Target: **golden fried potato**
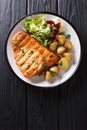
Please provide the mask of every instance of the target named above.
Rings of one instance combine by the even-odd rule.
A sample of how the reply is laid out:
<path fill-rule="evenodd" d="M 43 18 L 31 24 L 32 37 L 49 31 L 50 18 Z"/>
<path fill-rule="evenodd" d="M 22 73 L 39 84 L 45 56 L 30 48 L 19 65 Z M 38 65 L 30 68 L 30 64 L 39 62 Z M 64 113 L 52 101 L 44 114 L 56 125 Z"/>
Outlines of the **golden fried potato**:
<path fill-rule="evenodd" d="M 71 61 L 73 58 L 73 53 L 71 52 L 65 52 L 63 55 L 69 60 L 67 61 Z"/>
<path fill-rule="evenodd" d="M 53 76 L 57 76 L 59 72 L 59 70 L 58 66 L 54 66 L 50 68 L 50 71 Z"/>
<path fill-rule="evenodd" d="M 58 34 L 57 39 L 59 42 L 59 43 L 63 45 L 66 39 L 64 35 L 59 35 Z"/>
<path fill-rule="evenodd" d="M 65 57 L 64 57 L 60 59 L 58 63 L 60 68 L 63 69 L 68 69 L 69 67 L 69 62 L 67 58 Z"/>
<path fill-rule="evenodd" d="M 57 44 L 57 42 L 53 42 L 49 45 L 51 46 L 49 47 L 51 51 L 56 51 L 57 47 L 58 42 Z"/>
<path fill-rule="evenodd" d="M 71 41 L 70 40 L 66 40 L 64 45 L 67 50 L 72 50 L 73 47 Z"/>
<path fill-rule="evenodd" d="M 45 78 L 47 80 L 51 80 L 52 79 L 52 75 L 50 71 L 46 71 Z"/>
<path fill-rule="evenodd" d="M 65 47 L 63 46 L 61 46 L 57 48 L 57 54 L 59 54 L 59 55 L 64 53 L 65 51 Z"/>

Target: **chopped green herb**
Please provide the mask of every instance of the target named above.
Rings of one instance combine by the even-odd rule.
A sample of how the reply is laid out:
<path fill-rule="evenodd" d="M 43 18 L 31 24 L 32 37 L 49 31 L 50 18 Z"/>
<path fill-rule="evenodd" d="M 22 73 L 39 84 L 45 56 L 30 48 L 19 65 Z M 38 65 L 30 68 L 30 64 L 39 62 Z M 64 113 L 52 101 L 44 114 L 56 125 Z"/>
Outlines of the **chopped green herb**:
<path fill-rule="evenodd" d="M 62 35 L 65 35 L 65 32 L 61 32 L 58 34 Z"/>
<path fill-rule="evenodd" d="M 14 44 L 16 47 L 18 44 L 15 39 Z"/>
<path fill-rule="evenodd" d="M 50 72 L 52 75 L 56 75 L 57 73 L 54 71 L 50 70 Z"/>
<path fill-rule="evenodd" d="M 63 65 L 62 60 L 59 65 L 62 66 Z"/>
<path fill-rule="evenodd" d="M 42 73 L 38 74 L 38 76 L 42 76 L 43 75 L 43 71 Z"/>
<path fill-rule="evenodd" d="M 24 49 L 21 49 L 23 57 L 25 54 L 25 53 Z"/>
<path fill-rule="evenodd" d="M 32 50 L 29 52 L 32 54 L 35 52 Z"/>
<path fill-rule="evenodd" d="M 20 47 L 16 40 L 15 39 L 14 44 L 15 46 L 20 49 Z"/>
<path fill-rule="evenodd" d="M 69 34 L 67 34 L 66 37 L 66 39 L 70 39 L 71 35 Z"/>
<path fill-rule="evenodd" d="M 60 41 L 59 43 L 58 41 L 57 47 L 60 47 L 61 45 Z"/>
<path fill-rule="evenodd" d="M 47 23 L 45 23 L 42 25 L 42 29 L 45 29 L 47 27 Z"/>
<path fill-rule="evenodd" d="M 46 62 L 44 61 L 47 60 L 43 57 L 42 56 L 42 61 Z"/>
<path fill-rule="evenodd" d="M 26 35 L 26 33 L 24 33 L 23 32 L 22 37 L 25 37 Z"/>
<path fill-rule="evenodd" d="M 42 67 L 46 67 L 47 65 L 48 64 L 44 63 L 43 62 Z"/>
<path fill-rule="evenodd" d="M 32 63 L 34 63 L 34 60 L 32 60 Z"/>
<path fill-rule="evenodd" d="M 25 53 L 24 49 L 21 49 L 22 53 Z"/>
<path fill-rule="evenodd" d="M 52 55 L 48 56 L 51 58 L 54 56 Z"/>

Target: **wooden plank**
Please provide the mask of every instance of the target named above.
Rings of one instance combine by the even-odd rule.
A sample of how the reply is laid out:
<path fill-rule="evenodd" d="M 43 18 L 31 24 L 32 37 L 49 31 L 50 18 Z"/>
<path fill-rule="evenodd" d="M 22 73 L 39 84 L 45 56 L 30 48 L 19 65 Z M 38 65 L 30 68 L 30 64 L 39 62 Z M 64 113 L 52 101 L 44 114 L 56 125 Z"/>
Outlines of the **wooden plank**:
<path fill-rule="evenodd" d="M 77 72 L 76 73 L 70 80 L 60 87 L 59 92 L 59 126 L 60 130 L 78 130 L 87 129 L 87 122 L 86 124 L 87 118 L 87 82 L 86 78 L 87 76 L 87 66 L 86 68 L 87 62 L 87 42 L 86 44 L 87 38 L 86 34 L 87 30 L 87 1 L 85 0 L 72 0 L 74 1 L 68 0 L 58 0 L 58 13 L 63 16 L 71 22 L 75 27 L 80 37 L 82 48 L 82 53 L 83 59 L 82 57 L 81 63 Z"/>
<path fill-rule="evenodd" d="M 58 130 L 58 87 L 51 89 L 47 88 L 49 89 L 45 89 L 37 88 L 32 86 L 29 88 L 27 88 L 27 129 L 30 130 L 36 130 L 34 129 L 43 130 L 54 130 L 52 129 Z M 57 9 L 56 2 L 57 4 L 57 0 L 55 0 L 55 2 L 52 0 L 48 1 L 50 0 L 34 0 L 36 1 L 32 0 L 28 0 L 28 4 L 27 11 L 28 14 L 37 12 L 42 11 L 40 12 L 44 11 L 56 13 Z"/>
<path fill-rule="evenodd" d="M 54 0 L 28 0 L 28 5 L 27 12 L 28 14 L 32 13 L 45 11 L 46 12 L 50 12 L 57 13 L 57 2 L 58 4 L 57 0 L 52 1 Z"/>
<path fill-rule="evenodd" d="M 58 91 L 57 87 L 52 89 L 44 89 L 36 88 L 32 86 L 30 87 L 32 88 L 28 88 L 27 91 L 27 128 L 30 130 L 35 130 L 35 128 L 39 129 L 40 130 L 44 130 L 48 129 L 53 130 L 53 129 L 58 130 Z"/>
<path fill-rule="evenodd" d="M 13 130 L 18 129 L 25 130 L 26 128 L 26 88 L 24 84 L 17 78 L 15 76 L 9 68 L 7 64 L 4 52 L 5 44 L 8 33 L 10 29 L 19 18 L 23 17 L 26 13 L 26 1 L 24 0 L 0 0 L 0 130 L 2 127 L 2 130 Z"/>

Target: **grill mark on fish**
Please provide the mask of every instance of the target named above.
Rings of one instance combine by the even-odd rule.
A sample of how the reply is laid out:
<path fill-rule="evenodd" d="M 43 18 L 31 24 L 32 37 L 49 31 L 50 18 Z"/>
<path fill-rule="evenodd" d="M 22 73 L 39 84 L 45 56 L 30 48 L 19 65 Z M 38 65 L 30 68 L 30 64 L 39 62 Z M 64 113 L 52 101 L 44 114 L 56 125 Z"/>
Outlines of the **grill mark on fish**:
<path fill-rule="evenodd" d="M 12 37 L 11 41 L 13 50 L 16 51 L 14 50 L 19 50 L 19 48 L 15 45 L 18 45 L 19 47 L 20 42 L 25 39 L 25 38 L 27 34 L 25 31 L 19 31 L 17 34 Z M 24 38 L 22 35 L 24 34 L 26 34 Z"/>
<path fill-rule="evenodd" d="M 35 45 L 22 57 L 17 63 L 19 66 L 20 62 L 23 62 L 23 64 L 28 60 L 30 56 L 32 57 L 35 51 L 35 48 L 36 50 L 39 46 L 37 44 Z M 32 53 L 33 53 L 33 54 L 32 55 Z"/>
<path fill-rule="evenodd" d="M 58 62 L 58 56 L 52 52 L 42 45 L 37 41 L 33 38 L 27 33 L 25 31 L 21 31 L 19 32 L 14 36 L 13 36 L 11 41 L 13 50 L 14 52 L 14 57 L 16 61 L 16 63 L 19 68 L 25 77 L 31 77 L 40 73 L 45 69 L 50 67 L 54 65 L 54 64 Z M 13 42 L 16 40 L 17 42 L 19 47 L 16 46 L 14 50 Z M 23 38 L 22 35 L 24 34 L 27 34 L 25 35 L 24 36 Z"/>
<path fill-rule="evenodd" d="M 26 54 L 29 50 L 29 48 L 35 48 L 36 46 L 36 49 L 38 49 L 37 45 L 39 45 L 39 43 L 37 42 L 33 42 L 35 41 L 32 37 L 29 42 L 28 41 L 24 48 L 21 49 L 24 49 L 25 53 Z M 22 58 L 24 56 L 21 52 L 20 50 L 20 53 L 15 55 L 16 62 L 17 61 L 21 59 L 19 58 Z M 25 50 L 26 50 L 26 51 L 25 52 Z M 34 46 L 34 45 L 35 45 L 35 46 Z"/>

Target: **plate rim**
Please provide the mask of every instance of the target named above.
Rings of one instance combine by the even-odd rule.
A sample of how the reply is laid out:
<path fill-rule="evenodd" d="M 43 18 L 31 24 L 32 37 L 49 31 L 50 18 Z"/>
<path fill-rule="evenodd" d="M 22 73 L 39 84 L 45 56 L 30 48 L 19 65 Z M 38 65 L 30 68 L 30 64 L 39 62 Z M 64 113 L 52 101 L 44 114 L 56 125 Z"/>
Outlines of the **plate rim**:
<path fill-rule="evenodd" d="M 5 57 L 10 70 L 12 71 L 17 78 L 27 85 L 29 85 L 40 88 L 51 88 L 59 86 L 58 87 L 60 86 L 72 78 L 72 76 L 74 76 L 78 69 L 82 58 L 82 52 L 81 41 L 79 37 L 79 35 L 73 24 L 63 16 L 59 15 L 60 14 L 49 12 L 43 11 L 41 12 L 37 12 L 28 14 L 17 20 L 17 22 L 13 25 L 8 33 L 6 40 L 5 47 L 4 52 L 5 50 Z M 70 25 L 74 30 L 78 38 L 80 45 L 80 56 L 78 64 L 75 70 L 76 71 L 73 71 L 72 75 L 65 81 L 59 84 L 60 85 L 46 86 L 41 86 L 43 85 L 39 86 L 34 84 L 29 83 L 25 81 L 16 74 L 12 68 L 9 62 L 9 60 L 7 54 L 7 45 L 9 37 L 12 31 L 16 26 L 19 22 L 26 18 L 26 17 L 34 15 L 38 15 L 39 14 L 46 14 L 55 16 L 60 18 L 64 20 L 69 24 L 70 24 Z"/>

